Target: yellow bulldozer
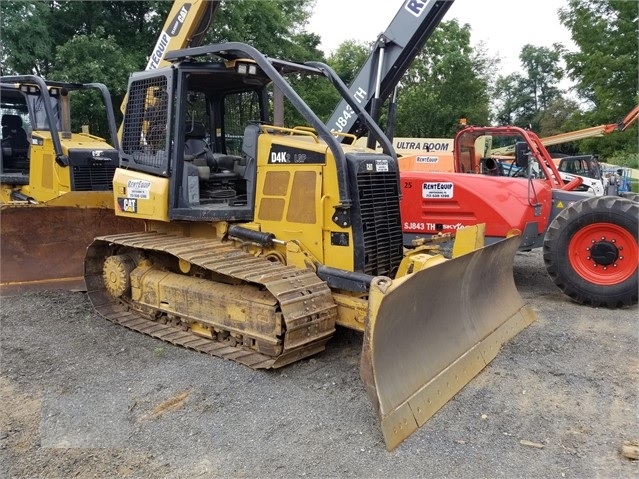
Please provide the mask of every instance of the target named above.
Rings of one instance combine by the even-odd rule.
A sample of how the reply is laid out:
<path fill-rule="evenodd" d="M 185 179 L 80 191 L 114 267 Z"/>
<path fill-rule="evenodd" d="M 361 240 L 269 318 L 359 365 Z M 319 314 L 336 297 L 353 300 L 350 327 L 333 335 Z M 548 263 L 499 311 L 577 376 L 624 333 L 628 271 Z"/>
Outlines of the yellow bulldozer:
<path fill-rule="evenodd" d="M 83 259 L 87 248 L 95 235 L 136 230 L 143 226 L 142 221 L 115 216 L 113 210 L 112 177 L 119 162 L 115 120 L 109 92 L 103 84 L 95 83 L 86 84 L 46 81 L 36 75 L 0 76 L 0 119 L 2 126 L 0 158 L 0 293 L 4 295 L 28 290 L 55 287 L 83 288 Z M 90 100 L 101 114 L 95 117 L 108 127 L 109 141 L 85 131 L 71 132 L 71 98 L 78 95 L 83 101 Z"/>
<path fill-rule="evenodd" d="M 405 251 L 402 244 L 399 172 L 393 147 L 372 119 L 348 93 L 347 87 L 327 65 L 318 62 L 294 63 L 266 57 L 251 46 L 240 43 L 224 43 L 173 51 L 164 57 L 171 66 L 132 74 L 129 83 L 122 130 L 120 167 L 115 171 L 113 193 L 117 216 L 145 221 L 140 232 L 98 236 L 86 252 L 85 275 L 88 296 L 98 313 L 115 323 L 183 347 L 235 361 L 255 369 L 278 368 L 322 351 L 339 326 L 363 332 L 360 374 L 380 421 L 387 448 L 392 449 L 411 434 L 492 360 L 504 343 L 534 321 L 535 315 L 516 290 L 512 273 L 513 259 L 521 239 L 516 235 L 484 248 L 481 224 L 457 232 L 450 260 L 431 242 Z M 289 76 L 330 80 L 382 147 L 382 152 L 338 142 L 339 134 L 329 130 L 287 80 Z M 296 112 L 307 124 L 287 127 L 269 122 L 275 88 L 286 101 L 283 111 Z"/>

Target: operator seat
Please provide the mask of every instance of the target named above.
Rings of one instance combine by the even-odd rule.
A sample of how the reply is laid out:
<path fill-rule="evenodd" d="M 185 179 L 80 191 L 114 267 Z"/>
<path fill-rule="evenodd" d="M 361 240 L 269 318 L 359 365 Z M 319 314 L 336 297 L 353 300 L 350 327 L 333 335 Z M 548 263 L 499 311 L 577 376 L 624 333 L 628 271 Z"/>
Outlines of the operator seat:
<path fill-rule="evenodd" d="M 208 145 L 205 140 L 206 136 L 206 128 L 204 124 L 200 122 L 192 122 L 187 124 L 187 131 L 185 135 L 185 143 L 184 150 L 185 160 L 191 162 L 198 170 L 198 175 L 201 180 L 206 181 L 210 179 L 211 172 L 215 169 L 216 165 L 214 164 L 213 155 Z"/>
<path fill-rule="evenodd" d="M 6 143 L 11 147 L 20 150 L 28 150 L 29 144 L 26 131 L 22 127 L 22 121 L 21 116 L 4 114 L 1 121 L 2 129 L 2 143 L 8 142 Z"/>
<path fill-rule="evenodd" d="M 30 144 L 26 132 L 22 127 L 22 119 L 19 115 L 4 114 L 1 119 L 2 131 L 2 138 L 1 145 L 3 149 L 4 162 L 4 166 L 11 168 L 26 166 L 28 157 Z"/>
<path fill-rule="evenodd" d="M 188 130 L 185 135 L 185 155 L 201 156 L 206 154 L 209 148 L 205 140 L 206 136 L 206 129 L 203 123 L 199 122 L 193 122 L 187 125 Z"/>

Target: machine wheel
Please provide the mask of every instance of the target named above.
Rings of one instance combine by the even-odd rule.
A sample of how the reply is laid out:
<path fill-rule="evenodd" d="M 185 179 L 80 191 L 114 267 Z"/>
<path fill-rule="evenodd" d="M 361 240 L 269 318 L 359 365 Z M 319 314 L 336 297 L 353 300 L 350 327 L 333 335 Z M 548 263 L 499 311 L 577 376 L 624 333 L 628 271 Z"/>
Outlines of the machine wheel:
<path fill-rule="evenodd" d="M 555 283 L 563 292 L 577 302 L 595 307 L 600 306 L 615 308 L 636 304 L 638 300 L 638 232 L 639 204 L 621 197 L 604 196 L 591 198 L 577 202 L 563 210 L 549 225 L 544 239 L 543 250 L 544 261 L 548 273 Z"/>
<path fill-rule="evenodd" d="M 624 192 L 620 194 L 621 197 L 626 198 L 630 200 L 635 202 L 639 202 L 639 193 L 633 192 Z"/>

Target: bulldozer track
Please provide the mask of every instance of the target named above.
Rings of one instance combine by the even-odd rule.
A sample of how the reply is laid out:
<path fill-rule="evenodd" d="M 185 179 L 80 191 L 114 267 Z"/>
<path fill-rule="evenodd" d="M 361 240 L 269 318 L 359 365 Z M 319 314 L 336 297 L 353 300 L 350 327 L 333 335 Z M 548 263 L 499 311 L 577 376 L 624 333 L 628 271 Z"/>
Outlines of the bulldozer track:
<path fill-rule="evenodd" d="M 267 369 L 280 367 L 323 350 L 327 342 L 333 334 L 337 309 L 328 286 L 312 271 L 273 262 L 238 249 L 231 244 L 214 239 L 191 238 L 151 232 L 141 233 L 109 235 L 96 238 L 87 255 L 86 280 L 88 294 L 97 312 L 112 322 L 166 342 L 210 355 L 232 360 L 255 369 Z M 270 292 L 277 301 L 286 327 L 287 337 L 293 333 L 297 339 L 285 341 L 282 354 L 274 357 L 237 345 L 208 338 L 176 325 L 155 320 L 152 313 L 139 309 L 135 303 L 110 295 L 102 279 L 100 260 L 119 247 L 127 247 L 132 249 L 165 253 L 211 272 L 263 287 Z"/>

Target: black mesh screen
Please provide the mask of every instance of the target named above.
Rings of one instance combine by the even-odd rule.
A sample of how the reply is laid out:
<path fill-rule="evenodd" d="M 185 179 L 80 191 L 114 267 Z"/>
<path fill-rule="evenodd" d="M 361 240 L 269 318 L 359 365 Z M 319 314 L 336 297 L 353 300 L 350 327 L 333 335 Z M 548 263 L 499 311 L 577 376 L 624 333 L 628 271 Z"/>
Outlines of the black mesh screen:
<path fill-rule="evenodd" d="M 73 167 L 73 175 L 74 191 L 109 191 L 113 189 L 112 182 L 116 167 L 114 166 L 99 166 L 84 165 Z"/>
<path fill-rule="evenodd" d="M 396 172 L 364 172 L 360 171 L 357 178 L 359 199 L 364 242 L 364 249 L 365 273 L 373 275 L 383 275 L 393 277 L 403 257 L 402 238 L 398 196 L 398 180 Z"/>
<path fill-rule="evenodd" d="M 359 229 L 362 233 L 353 235 L 362 239 L 356 241 L 356 270 L 375 276 L 380 275 L 394 277 L 403 258 L 403 238 L 400 220 L 398 171 L 396 162 L 386 155 L 363 153 L 357 154 L 350 153 L 345 156 L 348 162 L 353 204 L 351 216 L 354 229 Z"/>
<path fill-rule="evenodd" d="M 161 76 L 136 81 L 131 83 L 126 109 L 125 118 L 124 135 L 122 139 L 122 149 L 125 154 L 130 156 L 136 163 L 160 169 L 166 163 L 167 155 L 167 137 L 169 100 L 167 90 L 167 77 Z"/>

